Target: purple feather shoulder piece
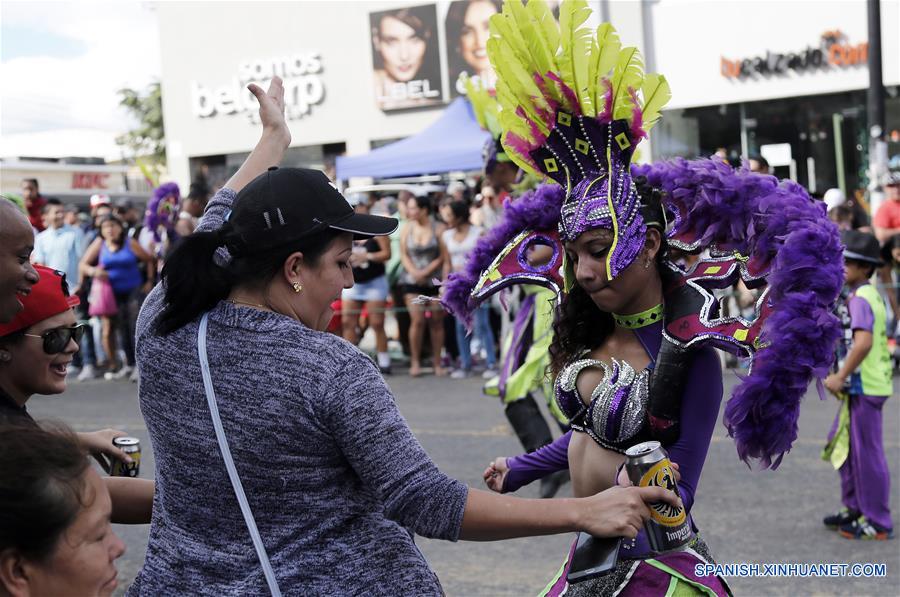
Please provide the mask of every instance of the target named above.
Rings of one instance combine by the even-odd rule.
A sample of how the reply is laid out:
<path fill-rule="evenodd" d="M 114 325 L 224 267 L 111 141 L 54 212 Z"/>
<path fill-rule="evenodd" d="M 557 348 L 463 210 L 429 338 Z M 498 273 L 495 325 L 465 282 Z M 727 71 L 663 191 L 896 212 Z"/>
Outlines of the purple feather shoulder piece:
<path fill-rule="evenodd" d="M 762 327 L 751 372 L 736 389 L 725 407 L 724 423 L 736 443 L 739 457 L 746 462 L 757 458 L 762 466 L 776 468 L 797 437 L 800 403 L 811 381 L 826 376 L 833 357 L 833 348 L 840 335 L 840 324 L 832 312 L 843 283 L 842 247 L 836 226 L 826 218 L 823 204 L 812 201 L 804 189 L 791 181 L 778 181 L 775 177 L 751 173 L 745 168 L 734 169 L 719 160 L 676 160 L 634 167 L 634 173 L 646 176 L 652 186 L 664 191 L 664 204 L 676 215 L 669 242 L 676 247 L 697 251 L 708 247 L 718 254 L 740 254 L 757 273 L 765 276 L 768 287 L 766 302 L 771 309 Z"/>

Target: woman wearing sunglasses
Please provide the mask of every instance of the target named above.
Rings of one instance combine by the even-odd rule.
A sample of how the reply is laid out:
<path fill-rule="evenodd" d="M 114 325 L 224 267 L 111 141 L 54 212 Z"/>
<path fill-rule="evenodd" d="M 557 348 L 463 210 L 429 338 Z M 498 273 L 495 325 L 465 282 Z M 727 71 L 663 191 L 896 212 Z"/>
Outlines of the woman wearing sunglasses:
<path fill-rule="evenodd" d="M 24 307 L 11 322 L 0 325 L 0 424 L 5 423 L 32 426 L 37 425 L 26 410 L 26 403 L 34 394 L 49 395 L 62 394 L 66 389 L 67 370 L 87 326 L 77 324 L 73 308 L 79 304 L 79 298 L 70 295 L 63 273 L 41 265 L 36 265 L 35 268 L 41 279 L 33 286 L 30 293 L 19 298 Z M 152 501 L 153 481 L 122 478 L 108 478 L 107 484 L 113 499 L 116 522 L 149 523 Z M 83 447 L 105 466 L 104 458 L 130 462 L 131 458 L 113 445 L 112 440 L 125 434 L 112 428 L 97 431 L 78 433 L 77 436 Z"/>

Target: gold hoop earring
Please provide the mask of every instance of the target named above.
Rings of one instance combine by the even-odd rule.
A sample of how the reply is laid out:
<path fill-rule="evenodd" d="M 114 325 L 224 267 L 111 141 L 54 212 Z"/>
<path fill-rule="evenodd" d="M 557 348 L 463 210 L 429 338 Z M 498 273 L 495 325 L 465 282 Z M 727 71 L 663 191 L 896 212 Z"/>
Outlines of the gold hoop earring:
<path fill-rule="evenodd" d="M 302 290 L 302 286 L 299 282 L 295 282 L 292 284 L 292 288 L 295 293 L 300 293 Z"/>

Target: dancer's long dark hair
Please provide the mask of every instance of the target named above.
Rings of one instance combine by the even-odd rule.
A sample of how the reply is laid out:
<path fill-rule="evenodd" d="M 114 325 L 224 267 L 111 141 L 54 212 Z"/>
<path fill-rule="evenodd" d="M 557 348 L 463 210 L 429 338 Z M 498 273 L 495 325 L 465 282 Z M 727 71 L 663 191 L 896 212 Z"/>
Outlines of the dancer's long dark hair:
<path fill-rule="evenodd" d="M 584 289 L 576 283 L 568 294 L 564 294 L 553 325 L 554 336 L 548 351 L 551 357 L 550 370 L 554 379 L 567 364 L 585 350 L 592 350 L 603 345 L 615 327 L 612 315 L 599 309 Z M 660 191 L 650 186 L 644 176 L 636 176 L 634 182 L 642 203 L 642 211 L 645 221 L 653 220 L 664 222 Z M 661 230 L 662 243 L 656 258 L 658 264 L 664 259 L 667 248 L 664 234 Z"/>

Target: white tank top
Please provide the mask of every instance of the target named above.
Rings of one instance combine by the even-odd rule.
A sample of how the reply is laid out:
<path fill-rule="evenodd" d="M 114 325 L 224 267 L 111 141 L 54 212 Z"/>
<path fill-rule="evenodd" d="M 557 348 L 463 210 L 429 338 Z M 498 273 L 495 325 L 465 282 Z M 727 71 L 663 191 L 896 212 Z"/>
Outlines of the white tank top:
<path fill-rule="evenodd" d="M 467 258 L 477 243 L 478 238 L 481 236 L 482 228 L 472 225 L 470 225 L 468 234 L 461 242 L 457 242 L 454 237 L 456 231 L 453 229 L 449 229 L 443 232 L 442 239 L 446 247 L 450 257 L 452 271 L 459 271 L 463 269 Z"/>

